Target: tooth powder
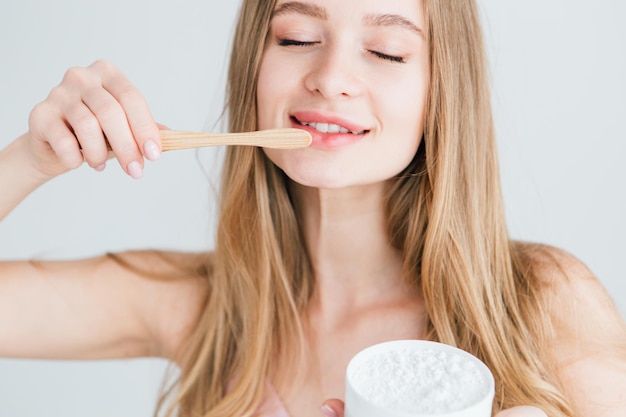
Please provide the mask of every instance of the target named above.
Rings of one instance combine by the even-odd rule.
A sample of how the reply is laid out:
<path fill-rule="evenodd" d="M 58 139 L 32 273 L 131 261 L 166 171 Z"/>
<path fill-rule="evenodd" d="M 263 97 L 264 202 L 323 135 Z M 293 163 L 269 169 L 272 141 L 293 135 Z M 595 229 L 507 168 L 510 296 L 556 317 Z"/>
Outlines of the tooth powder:
<path fill-rule="evenodd" d="M 377 352 L 357 367 L 351 375 L 351 382 L 355 391 L 372 403 L 389 410 L 404 412 L 417 415 L 434 415 L 448 413 L 464 409 L 476 403 L 489 394 L 489 383 L 484 373 L 476 362 L 456 352 L 431 349 L 416 350 L 416 349 L 401 348 L 396 350 L 389 350 Z"/>

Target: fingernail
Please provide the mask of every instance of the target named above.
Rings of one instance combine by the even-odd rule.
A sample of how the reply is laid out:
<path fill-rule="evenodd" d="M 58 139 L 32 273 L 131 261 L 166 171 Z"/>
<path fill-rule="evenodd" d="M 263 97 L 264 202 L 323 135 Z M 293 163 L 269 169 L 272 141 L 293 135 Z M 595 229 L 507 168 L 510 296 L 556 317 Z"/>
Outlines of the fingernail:
<path fill-rule="evenodd" d="M 158 146 L 155 141 L 151 140 L 148 140 L 148 141 L 144 143 L 144 153 L 147 158 L 148 159 L 152 161 L 158 159 L 160 155 L 160 151 Z"/>
<path fill-rule="evenodd" d="M 141 178 L 143 174 L 143 170 L 140 163 L 136 161 L 132 161 L 134 162 L 129 163 L 127 167 L 127 171 L 130 176 L 135 179 L 139 179 Z"/>
<path fill-rule="evenodd" d="M 100 172 L 104 171 L 104 170 L 106 167 L 106 163 L 104 163 L 95 167 L 94 168 L 95 171 Z"/>
<path fill-rule="evenodd" d="M 337 413 L 330 407 L 327 405 L 323 405 L 321 408 L 321 412 L 328 417 L 337 417 Z"/>

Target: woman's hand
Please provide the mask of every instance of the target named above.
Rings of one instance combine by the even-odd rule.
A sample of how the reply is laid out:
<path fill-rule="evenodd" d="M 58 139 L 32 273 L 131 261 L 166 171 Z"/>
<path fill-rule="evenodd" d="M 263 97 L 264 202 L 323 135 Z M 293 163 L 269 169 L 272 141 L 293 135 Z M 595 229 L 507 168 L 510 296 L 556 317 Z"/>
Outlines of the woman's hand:
<path fill-rule="evenodd" d="M 116 67 L 109 62 L 100 60 L 87 67 L 76 67 L 68 70 L 60 84 L 52 90 L 47 98 L 33 109 L 29 119 L 30 159 L 34 167 L 48 179 L 75 168 L 85 162 L 98 171 L 104 170 L 106 161 L 111 157 L 107 141 L 123 170 L 135 179 L 142 177 L 144 157 L 152 161 L 159 157 L 161 149 L 158 125 L 154 122 L 144 97 Z"/>
<path fill-rule="evenodd" d="M 494 417 L 547 417 L 547 415 L 541 410 L 535 407 L 529 406 L 518 406 L 500 412 Z M 344 405 L 343 401 L 336 399 L 331 399 L 324 402 L 321 409 L 323 414 L 328 417 L 344 417 Z"/>

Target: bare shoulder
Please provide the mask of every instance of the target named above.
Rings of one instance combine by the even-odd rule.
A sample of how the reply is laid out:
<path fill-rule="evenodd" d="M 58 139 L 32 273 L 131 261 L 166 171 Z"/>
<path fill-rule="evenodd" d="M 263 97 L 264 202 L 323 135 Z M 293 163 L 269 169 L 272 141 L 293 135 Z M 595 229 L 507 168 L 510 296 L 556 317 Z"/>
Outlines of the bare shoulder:
<path fill-rule="evenodd" d="M 528 248 L 527 254 L 531 262 L 534 275 L 542 289 L 547 313 L 550 317 L 552 331 L 550 347 L 556 361 L 557 371 L 567 395 L 580 411 L 580 415 L 591 416 L 615 417 L 626 415 L 626 398 L 623 394 L 623 388 L 626 384 L 626 326 L 612 299 L 598 279 L 586 265 L 570 253 L 554 247 L 536 245 Z"/>
<path fill-rule="evenodd" d="M 615 336 L 624 336 L 624 323 L 612 299 L 600 281 L 586 264 L 573 255 L 561 249 L 552 246 L 542 245 L 528 245 L 525 251 L 529 257 L 534 276 L 541 288 L 554 324 L 564 338 L 567 335 L 571 337 L 593 334 L 603 339 Z"/>
<path fill-rule="evenodd" d="M 596 280 L 594 275 L 590 269 L 580 260 L 570 253 L 562 249 L 552 246 L 541 244 L 519 243 L 530 262 L 536 277 L 543 286 L 555 289 L 562 285 L 581 280 Z"/>

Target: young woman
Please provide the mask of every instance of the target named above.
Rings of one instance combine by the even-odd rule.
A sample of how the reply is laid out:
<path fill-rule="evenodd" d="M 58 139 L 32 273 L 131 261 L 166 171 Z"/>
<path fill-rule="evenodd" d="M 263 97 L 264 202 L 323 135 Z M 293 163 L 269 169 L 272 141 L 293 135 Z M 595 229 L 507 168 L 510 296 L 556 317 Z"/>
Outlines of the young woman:
<path fill-rule="evenodd" d="M 19 261 L 0 263 L 0 317 L 20 317 L 0 323 L 0 356 L 70 358 L 167 357 L 181 367 L 181 378 L 166 398 L 165 414 L 187 416 L 341 416 L 345 366 L 354 353 L 377 342 L 396 339 L 430 339 L 457 346 L 481 358 L 497 379 L 494 412 L 499 417 L 564 416 L 609 417 L 626 414 L 626 330 L 606 293 L 584 264 L 555 248 L 510 241 L 505 226 L 480 28 L 475 3 L 470 0 L 274 0 L 245 0 L 242 6 L 230 64 L 227 105 L 231 132 L 291 126 L 310 131 L 314 141 L 309 148 L 289 151 L 238 147 L 229 148 L 224 166 L 216 249 L 212 254 L 189 254 L 146 251 L 115 254 L 84 260 L 36 263 Z M 0 152 L 0 216 L 5 216 L 30 192 L 48 180 L 85 163 L 101 171 L 110 157 L 105 137 L 124 171 L 134 178 L 141 177 L 144 159 L 157 160 L 160 152 L 158 129 L 142 96 L 112 64 L 100 60 L 89 67 L 69 69 L 60 85 L 31 112 L 29 131 Z M 22 299 L 29 299 L 29 310 L 22 309 Z"/>

